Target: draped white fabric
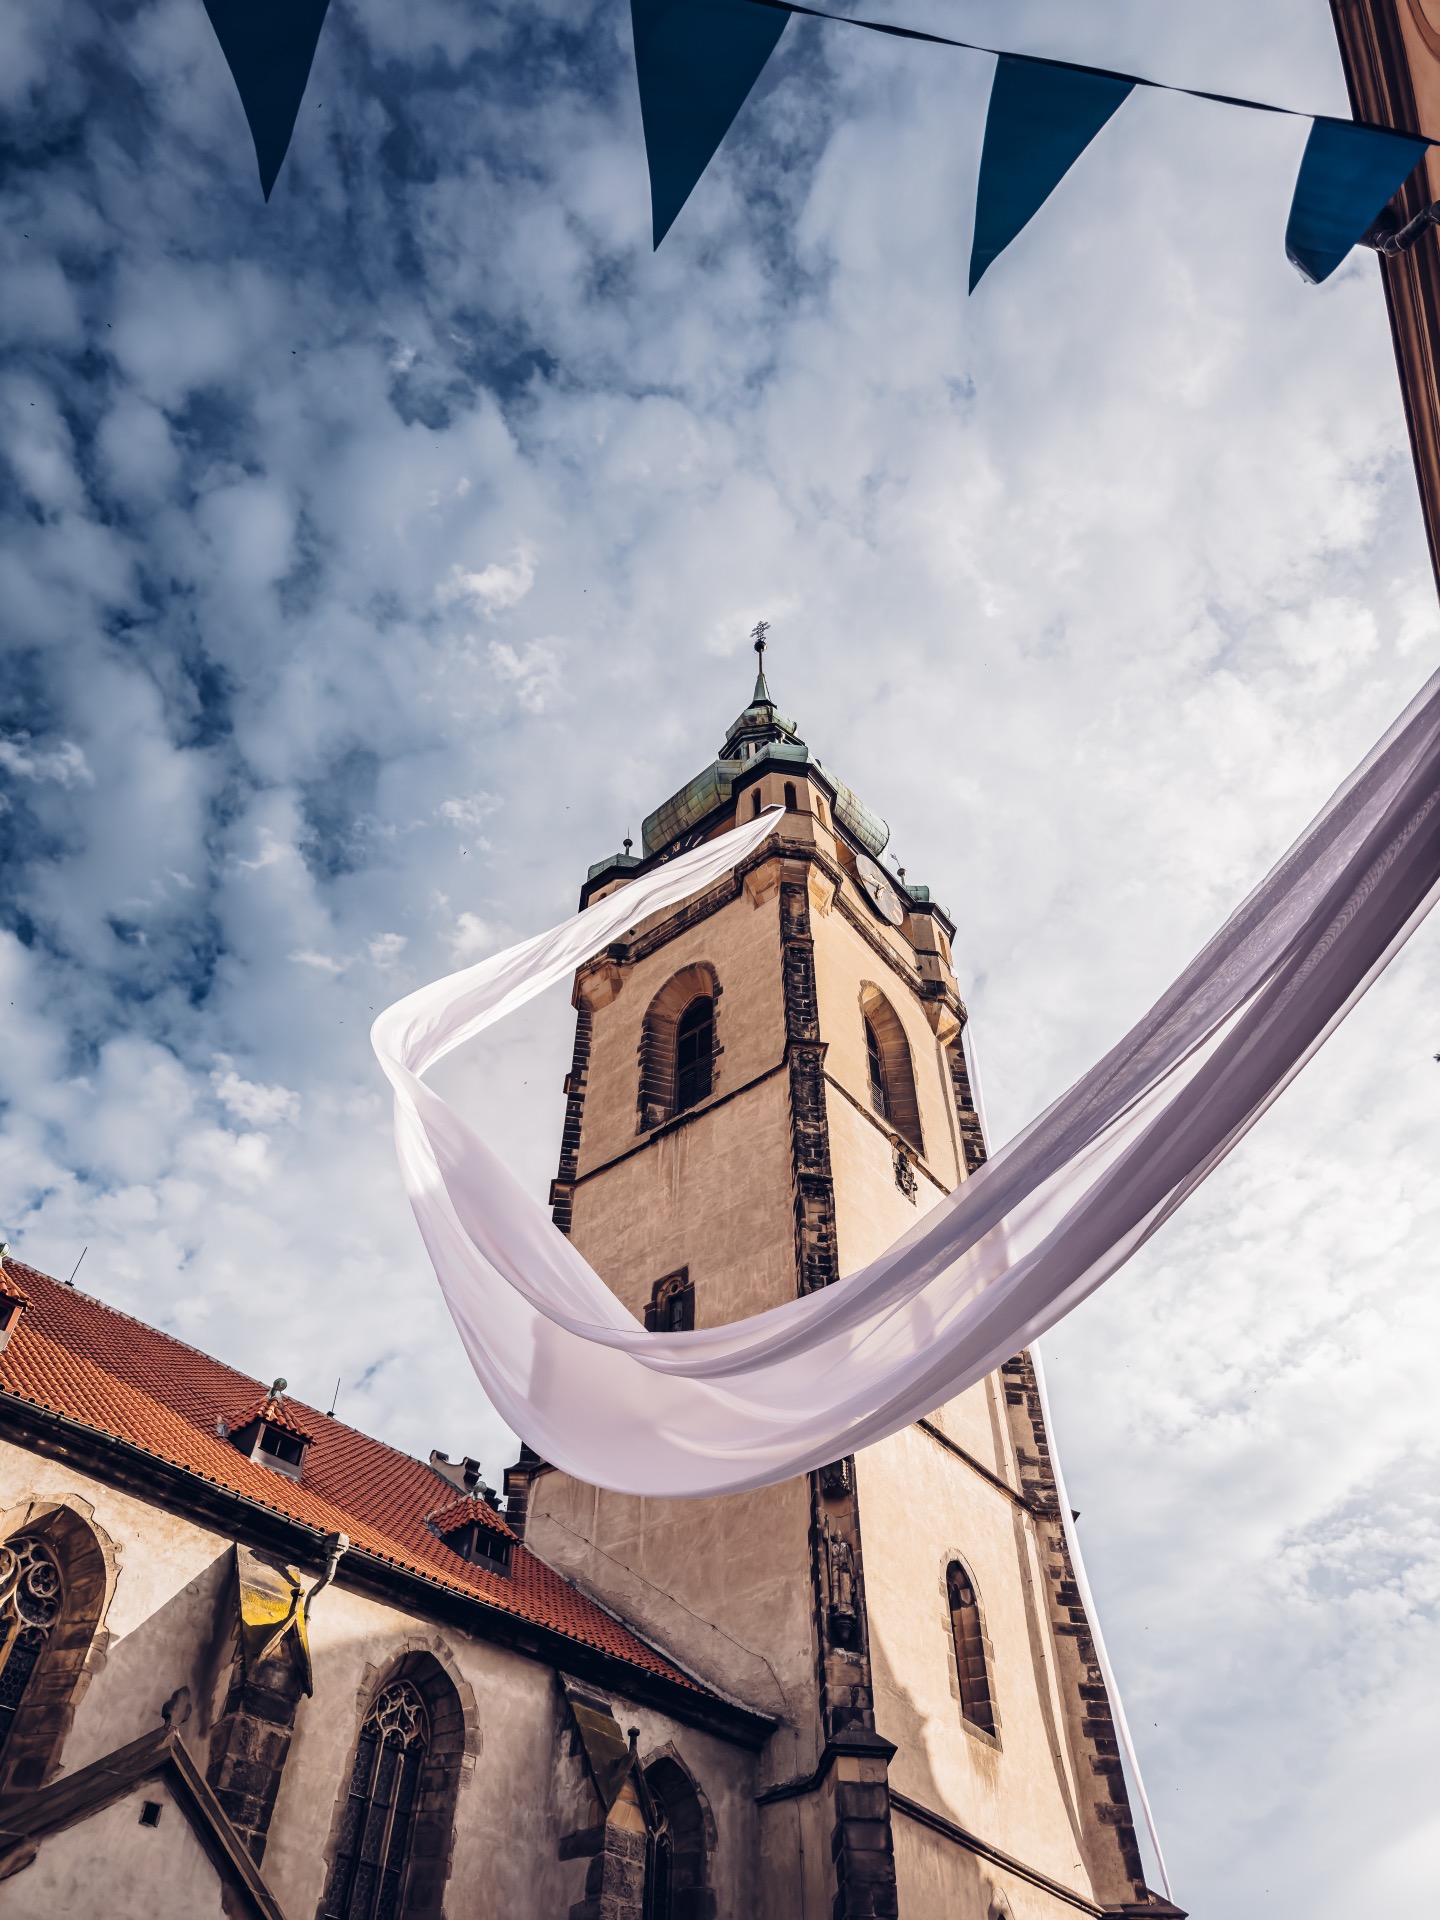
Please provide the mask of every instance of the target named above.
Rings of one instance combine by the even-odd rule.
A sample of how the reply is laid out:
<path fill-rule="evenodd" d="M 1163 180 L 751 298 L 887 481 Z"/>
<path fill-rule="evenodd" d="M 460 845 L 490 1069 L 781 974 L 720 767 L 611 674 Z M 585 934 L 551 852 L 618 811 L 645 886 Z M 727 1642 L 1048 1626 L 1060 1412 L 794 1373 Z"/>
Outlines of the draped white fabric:
<path fill-rule="evenodd" d="M 394 1089 L 399 1162 L 422 1234 L 470 1360 L 496 1409 L 546 1459 L 593 1484 L 648 1495 L 708 1495 L 777 1481 L 879 1440 L 975 1382 L 1085 1298 L 1156 1230 L 1264 1111 L 1397 950 L 1431 904 L 1440 876 L 1440 676 L 1435 678 L 1209 944 L 1129 1034 L 1058 1100 L 876 1261 L 830 1287 L 729 1326 L 665 1334 L 644 1331 L 480 1138 L 422 1079 L 428 1067 L 556 981 L 642 919 L 706 888 L 751 854 L 784 817 L 767 813 L 642 876 L 559 927 L 402 999 L 376 1020 L 371 1039 Z"/>

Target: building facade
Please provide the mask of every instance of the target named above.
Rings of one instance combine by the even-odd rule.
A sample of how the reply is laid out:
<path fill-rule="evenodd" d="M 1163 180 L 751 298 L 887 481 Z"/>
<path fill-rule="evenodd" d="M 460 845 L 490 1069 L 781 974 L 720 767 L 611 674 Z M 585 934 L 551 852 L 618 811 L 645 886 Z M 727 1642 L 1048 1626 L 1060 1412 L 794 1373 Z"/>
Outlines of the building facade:
<path fill-rule="evenodd" d="M 1066 1556 L 1035 1385 L 1026 1356 L 884 1443 L 774 1488 L 704 1502 L 632 1499 L 584 1485 L 523 1450 L 498 1499 L 471 1462 L 414 1461 L 9 1258 L 0 1261 L 0 1911 L 16 1920 L 258 1914 L 269 1920 L 752 1920 L 965 1920 L 1179 1912 L 1146 1889 L 1104 1688 Z M 869 1260 L 982 1163 L 985 1149 L 965 1067 L 948 917 L 923 889 L 880 867 L 886 827 L 814 758 L 770 698 L 763 674 L 715 763 L 645 821 L 642 845 L 591 868 L 585 900 L 774 803 L 785 809 L 780 831 L 723 883 L 638 927 L 581 970 L 554 1218 L 636 1315 L 661 1332 L 731 1320 L 828 1283 Z"/>

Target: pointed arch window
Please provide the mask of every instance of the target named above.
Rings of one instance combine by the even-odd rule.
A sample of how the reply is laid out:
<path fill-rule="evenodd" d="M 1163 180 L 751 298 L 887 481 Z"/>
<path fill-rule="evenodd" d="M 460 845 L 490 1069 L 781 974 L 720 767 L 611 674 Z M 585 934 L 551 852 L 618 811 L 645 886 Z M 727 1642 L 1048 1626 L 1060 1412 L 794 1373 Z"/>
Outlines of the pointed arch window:
<path fill-rule="evenodd" d="M 714 1896 L 709 1890 L 709 1854 L 711 1837 L 707 1832 L 707 1817 L 695 1784 L 678 1760 L 664 1755 L 639 1772 L 639 1787 L 646 1827 L 645 1881 L 642 1908 L 643 1920 L 688 1920 L 688 1916 L 712 1913 Z"/>
<path fill-rule="evenodd" d="M 867 984 L 861 994 L 861 1007 L 871 1105 L 875 1113 L 919 1153 L 924 1152 L 912 1056 L 904 1028 L 893 1007 L 877 987 Z"/>
<path fill-rule="evenodd" d="M 962 1718 L 992 1737 L 996 1731 L 986 1640 L 975 1585 L 964 1565 L 958 1559 L 949 1564 L 946 1580 L 959 1686 Z"/>
<path fill-rule="evenodd" d="M 343 1815 L 329 1899 L 324 1910 L 327 1920 L 392 1920 L 404 1910 L 402 1904 L 411 1853 L 420 1782 L 430 1742 L 430 1721 L 419 1691 L 407 1681 L 397 1681 L 380 1690 L 362 1726 Z"/>
<path fill-rule="evenodd" d="M 0 1753 L 2 1757 L 33 1677 L 41 1661 L 64 1605 L 64 1588 L 58 1564 L 42 1541 L 34 1536 L 21 1536 L 0 1547 Z"/>

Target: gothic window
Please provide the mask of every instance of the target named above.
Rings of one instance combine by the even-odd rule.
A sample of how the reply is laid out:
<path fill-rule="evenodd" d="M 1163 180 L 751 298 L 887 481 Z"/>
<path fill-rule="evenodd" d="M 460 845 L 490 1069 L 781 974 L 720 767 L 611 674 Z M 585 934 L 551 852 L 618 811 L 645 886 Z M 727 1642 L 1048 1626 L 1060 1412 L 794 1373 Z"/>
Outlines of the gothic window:
<path fill-rule="evenodd" d="M 711 1093 L 714 1043 L 714 1002 L 709 996 L 697 996 L 684 1011 L 677 1026 L 674 1113 L 684 1112 Z"/>
<path fill-rule="evenodd" d="M 721 991 L 712 968 L 702 961 L 680 971 L 660 990 L 646 1011 L 640 1050 L 639 1131 L 649 1131 L 703 1101 L 714 1088 L 714 1063 L 719 1051 L 716 1040 L 716 1005 Z"/>
<path fill-rule="evenodd" d="M 93 1644 L 111 1587 L 111 1567 L 96 1531 L 75 1511 L 63 1505 L 29 1515 L 24 1531 L 0 1544 L 0 1798 L 43 1786 L 60 1758 L 77 1702 L 91 1675 Z"/>
<path fill-rule="evenodd" d="M 645 1768 L 639 1782 L 647 1829 L 643 1920 L 701 1920 L 713 1913 L 714 1894 L 708 1890 L 708 1835 L 706 1811 L 693 1780 L 677 1759 L 664 1754 Z"/>
<path fill-rule="evenodd" d="M 430 1738 L 429 1720 L 423 1700 L 413 1685 L 401 1680 L 382 1689 L 364 1720 L 354 1761 L 325 1915 L 340 1920 L 395 1920 L 401 1913 L 420 1783 Z"/>
<path fill-rule="evenodd" d="M 995 1717 L 991 1695 L 985 1638 L 975 1586 L 966 1568 L 958 1560 L 949 1563 L 946 1580 L 959 1685 L 962 1718 L 991 1736 L 995 1734 Z"/>
<path fill-rule="evenodd" d="M 867 984 L 861 994 L 861 1007 L 871 1105 L 878 1116 L 903 1137 L 918 1153 L 923 1150 L 915 1078 L 909 1043 L 897 1013 L 878 988 Z"/>
<path fill-rule="evenodd" d="M 648 1330 L 666 1332 L 692 1330 L 695 1323 L 694 1289 L 688 1274 L 688 1268 L 683 1268 L 666 1276 L 656 1283 L 646 1310 L 645 1323 Z"/>
<path fill-rule="evenodd" d="M 376 1689 L 361 1726 L 351 1768 L 340 1788 L 328 1852 L 330 1866 L 319 1920 L 443 1920 L 464 1755 L 474 1750 L 466 1729 L 474 1724 L 474 1698 L 463 1704 L 455 1682 L 433 1654 L 417 1649 L 401 1656 Z"/>
<path fill-rule="evenodd" d="M 4 1752 L 27 1690 L 63 1609 L 64 1592 L 60 1571 L 53 1556 L 38 1538 L 22 1535 L 0 1549 L 0 1669 L 0 1756 Z"/>

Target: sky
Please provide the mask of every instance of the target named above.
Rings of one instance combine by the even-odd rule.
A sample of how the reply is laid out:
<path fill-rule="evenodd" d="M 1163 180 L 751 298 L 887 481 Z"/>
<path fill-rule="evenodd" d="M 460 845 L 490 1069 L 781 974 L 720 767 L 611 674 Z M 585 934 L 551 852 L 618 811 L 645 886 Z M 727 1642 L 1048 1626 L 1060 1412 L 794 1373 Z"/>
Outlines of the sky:
<path fill-rule="evenodd" d="M 515 1444 L 481 1398 L 446 1319 L 401 1191 L 368 1024 L 390 999 L 572 911 L 583 873 L 712 756 L 751 687 L 750 627 L 771 621 L 770 684 L 812 748 L 893 825 L 892 856 L 948 906 L 997 1145 L 1111 1045 L 1257 880 L 1434 668 L 1440 631 L 1375 259 L 1359 252 L 1319 290 L 1287 265 L 1282 233 L 1307 124 L 1154 93 L 1135 95 L 970 299 L 964 286 L 990 60 L 797 20 L 661 251 L 652 254 L 638 104 L 623 0 L 333 0 L 288 161 L 265 206 L 239 105 L 199 0 L 38 0 L 0 11 L 5 177 L 0 253 L 0 1226 L 21 1258 L 152 1322 L 323 1407 L 413 1452 L 476 1453 L 496 1484 Z M 1434 1492 L 1440 923 L 1422 928 L 1338 1034 L 1178 1218 L 1044 1343 L 1072 1500 L 1181 1905 L 1224 1919 L 1419 1909 L 1440 1847 L 1431 1732 L 1440 1709 L 1440 1505 Z M 1172 10 L 1152 0 L 867 0 L 872 15 L 1334 114 L 1347 110 L 1326 0 Z M 573 1015 L 554 993 L 447 1068 L 440 1080 L 540 1197 L 556 1164 Z"/>

